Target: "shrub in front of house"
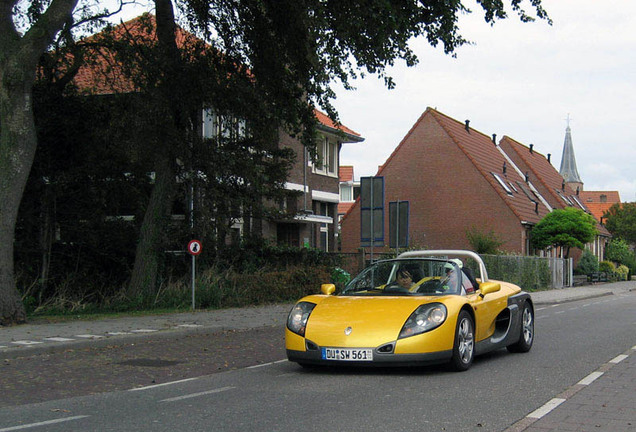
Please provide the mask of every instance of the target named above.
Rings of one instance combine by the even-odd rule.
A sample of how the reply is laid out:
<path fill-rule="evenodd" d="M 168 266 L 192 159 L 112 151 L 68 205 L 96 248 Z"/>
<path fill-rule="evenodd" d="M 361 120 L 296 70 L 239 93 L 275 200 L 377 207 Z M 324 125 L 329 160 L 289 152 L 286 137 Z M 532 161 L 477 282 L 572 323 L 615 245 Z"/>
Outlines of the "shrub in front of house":
<path fill-rule="evenodd" d="M 577 266 L 574 270 L 574 273 L 578 275 L 588 275 L 599 271 L 599 263 L 597 257 L 590 251 L 586 249 L 583 254 Z"/>

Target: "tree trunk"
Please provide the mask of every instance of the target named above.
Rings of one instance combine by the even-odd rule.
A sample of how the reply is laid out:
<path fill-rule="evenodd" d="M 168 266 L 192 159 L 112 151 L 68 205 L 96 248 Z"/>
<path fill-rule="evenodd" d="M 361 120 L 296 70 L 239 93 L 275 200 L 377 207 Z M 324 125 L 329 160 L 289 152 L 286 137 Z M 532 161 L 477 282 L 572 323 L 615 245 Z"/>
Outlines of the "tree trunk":
<path fill-rule="evenodd" d="M 177 86 L 173 84 L 179 80 L 179 52 L 176 44 L 174 16 L 171 0 L 155 0 L 157 37 L 160 50 L 160 61 L 163 67 L 162 74 L 165 78 L 160 88 L 156 89 L 154 103 L 165 104 L 165 111 L 170 114 L 159 127 L 165 130 L 164 138 L 155 149 L 155 181 L 148 206 L 145 213 L 135 257 L 135 261 L 129 289 L 130 294 L 136 296 L 155 292 L 163 252 L 162 247 L 164 243 L 162 237 L 166 224 L 170 219 L 175 187 L 175 160 L 173 148 L 182 144 L 186 137 L 185 130 L 180 120 L 183 116 Z"/>
<path fill-rule="evenodd" d="M 46 11 L 22 37 L 16 30 L 13 23 L 13 12 L 14 2 L 1 2 L 0 7 L 0 212 L 0 324 L 5 325 L 24 322 L 26 318 L 25 310 L 15 283 L 13 248 L 17 216 L 20 203 L 34 157 L 37 144 L 37 140 L 32 107 L 32 88 L 39 57 L 46 49 L 63 23 L 69 20 L 78 0 L 53 0 Z"/>
<path fill-rule="evenodd" d="M 140 233 L 140 237 L 136 250 L 135 261 L 129 289 L 130 295 L 137 296 L 155 292 L 162 256 L 163 236 L 164 228 L 169 220 L 175 186 L 175 172 L 172 161 L 168 155 L 157 155 L 157 161 L 155 165 L 155 180 L 148 206 L 145 212 Z"/>

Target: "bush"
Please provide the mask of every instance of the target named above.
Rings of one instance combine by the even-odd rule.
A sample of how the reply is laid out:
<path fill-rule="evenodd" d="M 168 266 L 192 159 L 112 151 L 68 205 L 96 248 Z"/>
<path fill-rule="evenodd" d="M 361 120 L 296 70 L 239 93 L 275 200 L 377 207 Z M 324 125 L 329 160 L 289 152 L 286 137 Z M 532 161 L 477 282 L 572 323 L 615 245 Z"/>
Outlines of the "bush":
<path fill-rule="evenodd" d="M 573 273 L 580 275 L 588 275 L 599 271 L 599 265 L 598 260 L 594 254 L 590 251 L 586 249 L 583 254 L 576 267 Z"/>
<path fill-rule="evenodd" d="M 628 267 L 624 265 L 620 265 L 615 269 L 615 273 L 616 273 L 618 277 L 617 279 L 623 281 L 627 280 L 630 271 Z"/>
<path fill-rule="evenodd" d="M 609 261 L 601 261 L 599 264 L 598 271 L 603 272 L 611 273 L 615 271 L 615 267 L 613 263 Z"/>

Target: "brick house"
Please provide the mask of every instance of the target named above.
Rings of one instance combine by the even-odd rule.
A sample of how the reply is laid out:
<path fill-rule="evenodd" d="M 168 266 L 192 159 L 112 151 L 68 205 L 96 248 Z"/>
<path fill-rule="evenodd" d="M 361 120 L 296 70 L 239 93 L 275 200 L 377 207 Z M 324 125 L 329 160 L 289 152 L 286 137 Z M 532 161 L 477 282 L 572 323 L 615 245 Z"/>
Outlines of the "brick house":
<path fill-rule="evenodd" d="M 501 249 L 516 254 L 529 255 L 534 252 L 530 245 L 530 229 L 554 208 L 563 208 L 565 201 L 558 194 L 573 195 L 572 190 L 558 192 L 563 180 L 545 157 L 534 152 L 530 155 L 537 159 L 527 162 L 521 156 L 522 152 L 530 153 L 530 149 L 506 137 L 497 145 L 495 135 L 489 136 L 470 127 L 469 121 L 460 122 L 428 107 L 376 174 L 385 178 L 385 210 L 394 201 L 409 201 L 409 247 L 436 249 L 471 249 L 466 230 L 471 230 L 485 234 L 492 232 L 503 242 Z M 360 248 L 360 206 L 358 201 L 343 218 L 341 238 L 343 252 L 351 252 Z M 385 216 L 384 232 L 388 233 L 389 221 Z M 572 205 L 578 205 L 577 200 L 571 199 Z M 380 249 L 388 250 L 386 244 Z"/>
<path fill-rule="evenodd" d="M 290 197 L 285 202 L 275 203 L 293 217 L 280 220 L 239 221 L 232 226 L 234 238 L 241 236 L 245 223 L 250 223 L 252 232 L 259 231 L 264 238 L 280 245 L 316 247 L 326 251 L 334 251 L 336 246 L 337 226 L 337 206 L 339 202 L 339 184 L 338 171 L 340 151 L 344 143 L 355 143 L 364 141 L 360 134 L 341 124 L 336 124 L 325 114 L 315 108 L 318 140 L 315 160 L 311 159 L 300 141 L 284 133 L 280 132 L 279 147 L 291 148 L 296 154 L 295 162 L 290 172 L 285 186 L 287 190 L 299 192 L 299 197 Z M 117 62 L 113 56 L 108 53 L 102 53 L 107 60 L 81 68 L 73 81 L 84 96 L 106 96 L 116 94 L 135 93 L 135 85 L 117 68 Z M 201 108 L 201 123 L 199 127 L 202 138 L 212 138 L 229 133 L 240 135 L 245 132 L 245 122 L 235 118 L 230 119 L 217 115 L 213 107 Z M 145 14 L 113 28 L 113 34 L 126 33 L 139 35 L 140 40 L 151 42 L 155 39 L 154 31 L 148 31 L 148 21 L 154 26 L 154 16 Z M 177 26 L 177 44 L 181 47 L 183 43 L 196 37 Z M 183 218 L 183 214 L 172 217 Z M 185 206 L 176 206 L 185 210 Z"/>

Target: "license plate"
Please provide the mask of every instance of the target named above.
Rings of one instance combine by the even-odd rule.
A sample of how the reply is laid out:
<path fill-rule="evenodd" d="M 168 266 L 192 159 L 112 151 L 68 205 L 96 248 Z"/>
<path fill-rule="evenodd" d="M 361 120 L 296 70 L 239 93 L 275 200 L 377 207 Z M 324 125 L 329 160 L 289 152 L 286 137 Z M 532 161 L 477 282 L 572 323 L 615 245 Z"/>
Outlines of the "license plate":
<path fill-rule="evenodd" d="M 350 361 L 373 361 L 373 353 L 372 349 L 360 349 L 338 348 L 322 348 L 322 359 L 325 360 Z"/>

